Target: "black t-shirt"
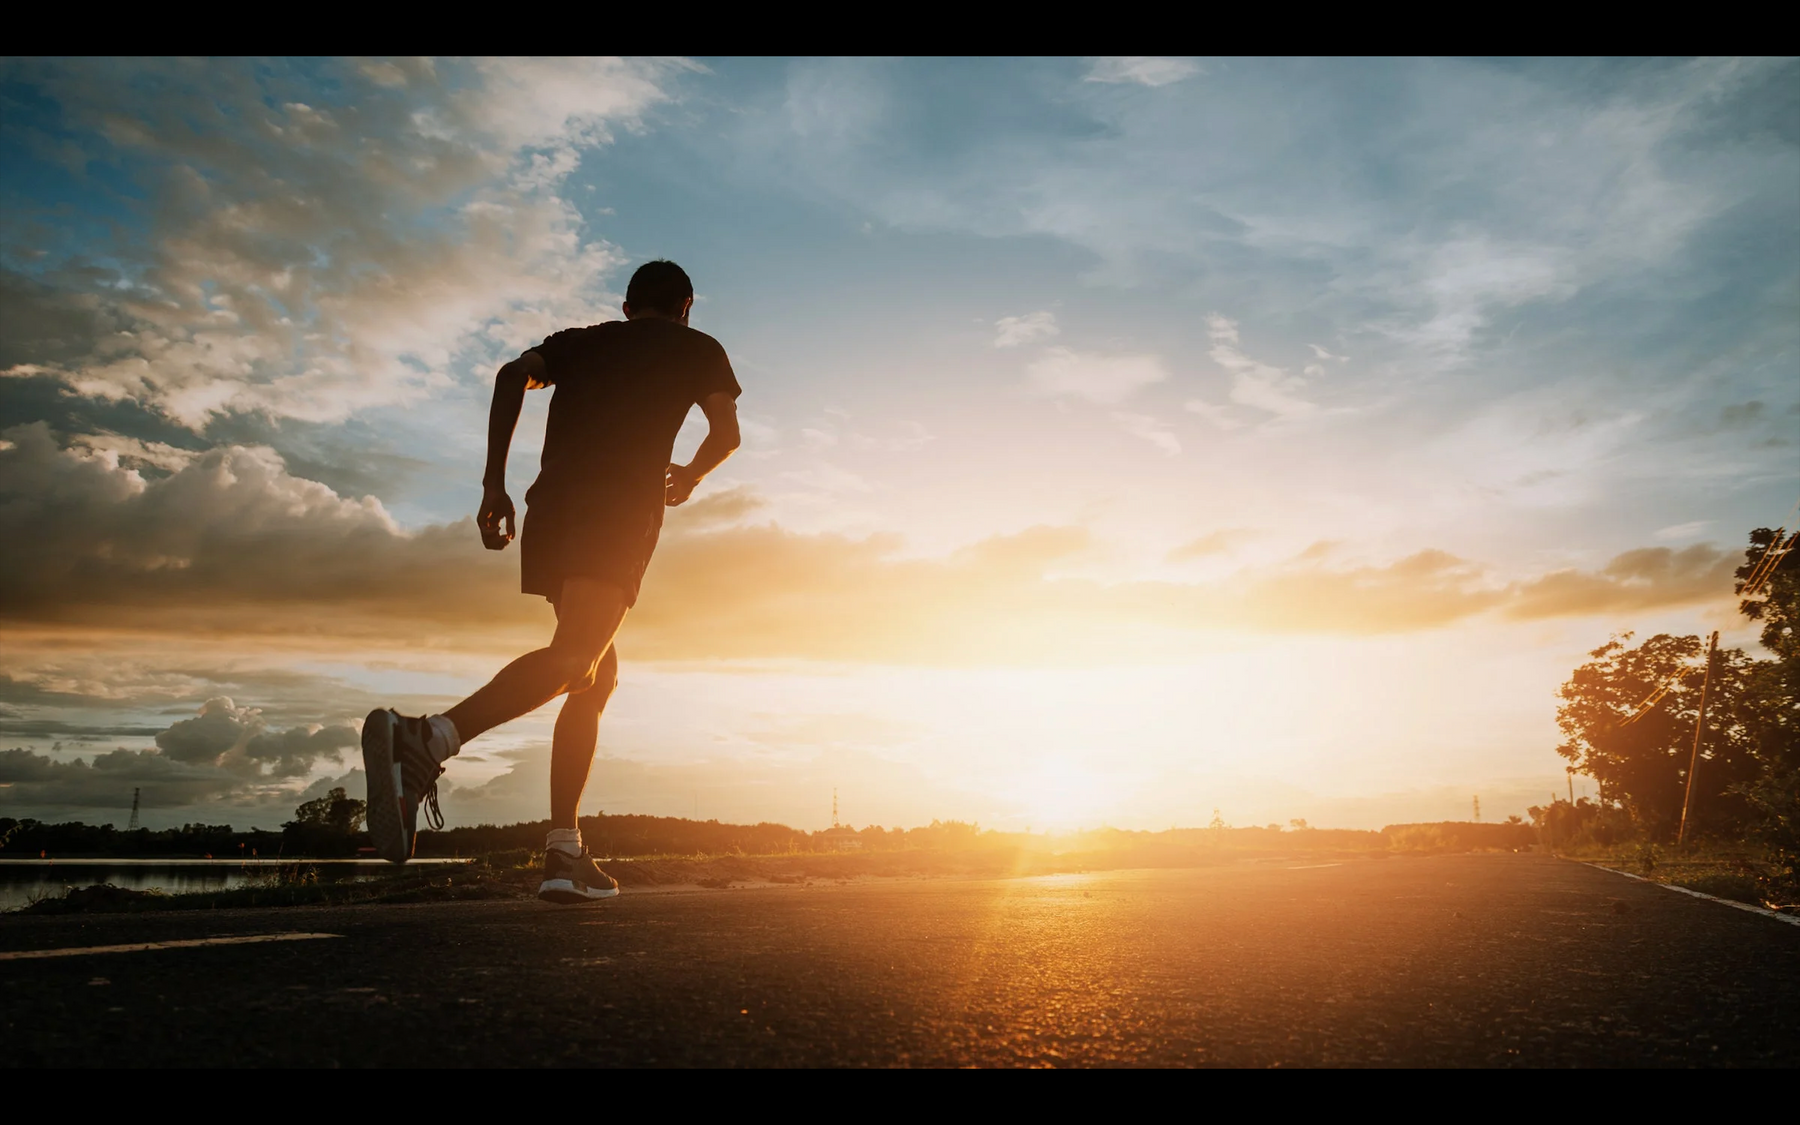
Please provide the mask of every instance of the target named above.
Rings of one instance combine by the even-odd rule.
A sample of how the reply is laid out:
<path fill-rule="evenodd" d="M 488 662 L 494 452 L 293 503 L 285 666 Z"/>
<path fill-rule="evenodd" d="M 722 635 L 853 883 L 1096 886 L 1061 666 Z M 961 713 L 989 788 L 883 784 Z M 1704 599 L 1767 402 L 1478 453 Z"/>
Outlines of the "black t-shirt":
<path fill-rule="evenodd" d="M 672 321 L 647 317 L 629 321 L 615 321 L 557 332 L 533 349 L 542 357 L 547 379 L 555 387 L 549 409 L 540 473 L 527 499 L 575 498 L 598 492 L 660 503 L 674 440 L 690 408 L 708 395 L 724 391 L 735 398 L 742 392 L 723 347 L 709 335 Z"/>

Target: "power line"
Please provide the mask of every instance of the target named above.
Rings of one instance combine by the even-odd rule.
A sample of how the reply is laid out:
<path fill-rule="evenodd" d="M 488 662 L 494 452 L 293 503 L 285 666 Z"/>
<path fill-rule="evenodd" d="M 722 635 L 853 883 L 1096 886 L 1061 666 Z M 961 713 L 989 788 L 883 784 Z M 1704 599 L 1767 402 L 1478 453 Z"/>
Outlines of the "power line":
<path fill-rule="evenodd" d="M 1769 545 L 1757 562 L 1739 594 L 1740 609 L 1759 593 L 1782 560 L 1800 544 L 1800 530 L 1783 541 L 1783 536 L 1800 511 L 1799 499 L 1779 526 L 1775 528 Z M 1670 691 L 1694 670 L 1684 668 L 1652 691 L 1619 726 L 1631 725 L 1648 712 Z M 1710 673 L 1710 660 L 1705 669 Z"/>
<path fill-rule="evenodd" d="M 1758 593 L 1779 565 L 1782 559 L 1795 548 L 1796 543 L 1800 541 L 1800 530 L 1783 542 L 1782 537 L 1785 527 L 1776 530 L 1769 546 L 1748 577 L 1740 594 L 1740 605 L 1745 604 Z"/>

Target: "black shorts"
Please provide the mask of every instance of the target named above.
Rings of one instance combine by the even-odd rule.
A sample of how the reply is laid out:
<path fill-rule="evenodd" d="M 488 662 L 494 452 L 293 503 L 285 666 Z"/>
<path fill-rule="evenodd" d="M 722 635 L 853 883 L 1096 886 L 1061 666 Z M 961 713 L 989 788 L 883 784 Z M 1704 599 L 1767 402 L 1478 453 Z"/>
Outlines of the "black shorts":
<path fill-rule="evenodd" d="M 588 496 L 529 500 L 520 539 L 522 592 L 544 596 L 554 604 L 560 599 L 564 579 L 575 577 L 595 578 L 615 583 L 625 591 L 627 607 L 635 604 L 644 574 L 658 540 L 664 512 L 660 494 L 653 505 L 638 497 Z"/>

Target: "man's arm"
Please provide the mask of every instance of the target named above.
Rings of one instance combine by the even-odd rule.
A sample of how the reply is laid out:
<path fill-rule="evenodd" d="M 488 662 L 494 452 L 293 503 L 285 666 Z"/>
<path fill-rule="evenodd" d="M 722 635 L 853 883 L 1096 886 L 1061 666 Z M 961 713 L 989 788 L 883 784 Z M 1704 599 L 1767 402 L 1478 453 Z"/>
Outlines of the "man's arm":
<path fill-rule="evenodd" d="M 549 386 L 542 357 L 536 351 L 530 351 L 504 365 L 497 374 L 490 411 L 487 459 L 483 477 L 483 497 L 478 516 L 478 525 L 485 546 L 492 550 L 501 550 L 516 536 L 515 509 L 505 488 L 507 458 L 526 390 Z"/>
<path fill-rule="evenodd" d="M 732 395 L 724 392 L 716 392 L 703 398 L 699 404 L 709 423 L 709 432 L 687 466 L 672 464 L 668 468 L 665 502 L 668 506 L 677 506 L 688 500 L 699 481 L 723 463 L 741 443 L 735 400 Z"/>

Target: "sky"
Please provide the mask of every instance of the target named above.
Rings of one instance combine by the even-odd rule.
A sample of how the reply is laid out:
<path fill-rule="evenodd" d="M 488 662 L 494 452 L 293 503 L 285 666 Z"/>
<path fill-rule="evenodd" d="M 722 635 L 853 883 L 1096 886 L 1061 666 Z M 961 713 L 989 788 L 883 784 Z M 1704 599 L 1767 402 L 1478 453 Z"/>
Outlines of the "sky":
<path fill-rule="evenodd" d="M 360 794 L 356 733 L 371 707 L 440 711 L 550 632 L 549 607 L 518 593 L 517 551 L 483 552 L 474 525 L 494 370 L 556 329 L 614 319 L 635 266 L 670 257 L 696 280 L 693 324 L 725 345 L 742 383 L 743 447 L 671 519 L 618 645 L 623 666 L 582 810 L 829 826 L 834 789 L 845 823 L 909 827 L 950 818 L 1008 830 L 1279 823 L 1353 827 L 1519 813 L 1571 784 L 1555 751 L 1556 687 L 1610 635 L 1724 631 L 1724 644 L 1757 649 L 1730 595 L 1749 529 L 1786 523 L 1800 487 L 1800 67 L 1794 60 L 703 59 L 636 60 L 0 60 L 0 691 L 0 815 L 122 823 L 138 790 L 144 823 L 279 827 L 299 801 L 341 784 Z M 451 824 L 543 819 L 553 704 L 466 746 L 441 785 Z M 508 471 L 515 500 L 534 478 L 548 393 L 529 398 Z M 696 409 L 676 446 L 685 459 L 705 429 Z"/>

